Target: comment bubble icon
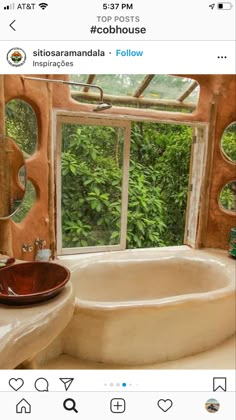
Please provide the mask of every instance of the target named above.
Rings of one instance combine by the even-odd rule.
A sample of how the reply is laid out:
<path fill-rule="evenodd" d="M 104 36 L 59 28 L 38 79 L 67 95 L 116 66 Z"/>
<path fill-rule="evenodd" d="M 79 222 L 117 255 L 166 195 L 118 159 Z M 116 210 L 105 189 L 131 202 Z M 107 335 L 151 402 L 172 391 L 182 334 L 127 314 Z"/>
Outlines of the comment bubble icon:
<path fill-rule="evenodd" d="M 49 384 L 47 380 L 48 379 L 42 378 L 38 378 L 35 382 L 34 387 L 35 385 L 35 389 L 39 392 L 48 392 L 49 390 Z"/>

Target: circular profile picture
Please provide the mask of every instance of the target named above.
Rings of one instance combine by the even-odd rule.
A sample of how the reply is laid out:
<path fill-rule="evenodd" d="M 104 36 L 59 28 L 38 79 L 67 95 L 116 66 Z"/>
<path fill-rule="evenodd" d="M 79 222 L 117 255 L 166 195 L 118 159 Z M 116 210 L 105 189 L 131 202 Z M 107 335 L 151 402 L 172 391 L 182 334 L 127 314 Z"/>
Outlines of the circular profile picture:
<path fill-rule="evenodd" d="M 206 410 L 210 413 L 214 413 L 218 412 L 218 411 L 220 407 L 220 403 L 215 399 L 211 398 L 206 401 L 205 406 Z"/>
<path fill-rule="evenodd" d="M 26 54 L 23 49 L 19 48 L 13 48 L 7 52 L 7 60 L 9 64 L 15 67 L 17 67 L 21 66 L 25 63 L 26 59 Z"/>

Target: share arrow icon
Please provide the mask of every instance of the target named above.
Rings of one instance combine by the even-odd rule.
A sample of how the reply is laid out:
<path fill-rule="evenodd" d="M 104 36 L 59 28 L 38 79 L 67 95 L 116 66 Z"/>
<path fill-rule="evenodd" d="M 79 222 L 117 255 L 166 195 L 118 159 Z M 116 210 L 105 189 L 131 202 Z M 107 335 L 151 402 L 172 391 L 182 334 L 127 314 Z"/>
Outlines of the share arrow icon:
<path fill-rule="evenodd" d="M 62 382 L 64 385 L 66 391 L 68 391 L 68 390 L 72 383 L 74 379 L 75 378 L 59 378 Z"/>

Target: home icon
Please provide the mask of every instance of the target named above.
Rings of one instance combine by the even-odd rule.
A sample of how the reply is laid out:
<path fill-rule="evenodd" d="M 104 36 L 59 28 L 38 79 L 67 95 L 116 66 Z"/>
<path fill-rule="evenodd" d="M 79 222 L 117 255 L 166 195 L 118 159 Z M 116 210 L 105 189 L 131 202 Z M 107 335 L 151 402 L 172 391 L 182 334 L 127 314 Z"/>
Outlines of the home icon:
<path fill-rule="evenodd" d="M 31 405 L 24 399 L 22 399 L 16 406 L 16 413 L 31 413 Z"/>

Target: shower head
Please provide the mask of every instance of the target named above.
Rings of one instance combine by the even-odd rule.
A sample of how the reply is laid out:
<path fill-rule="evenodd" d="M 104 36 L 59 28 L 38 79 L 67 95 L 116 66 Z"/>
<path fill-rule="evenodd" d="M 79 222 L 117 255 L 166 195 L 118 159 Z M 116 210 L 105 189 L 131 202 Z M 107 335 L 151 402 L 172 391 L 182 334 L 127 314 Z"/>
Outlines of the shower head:
<path fill-rule="evenodd" d="M 64 84 L 68 85 L 81 86 L 85 88 L 94 88 L 98 90 L 99 90 L 100 98 L 99 97 L 100 102 L 96 108 L 92 110 L 96 112 L 102 111 L 108 109 L 112 107 L 112 104 L 106 103 L 103 102 L 104 93 L 102 88 L 100 86 L 92 84 L 70 81 L 56 79 L 52 79 L 40 78 L 35 77 L 21 76 L 23 80 L 25 79 L 50 83 Z"/>
<path fill-rule="evenodd" d="M 95 112 L 98 112 L 108 109 L 112 107 L 112 104 L 101 102 L 103 103 L 98 104 L 98 106 L 92 110 Z"/>

